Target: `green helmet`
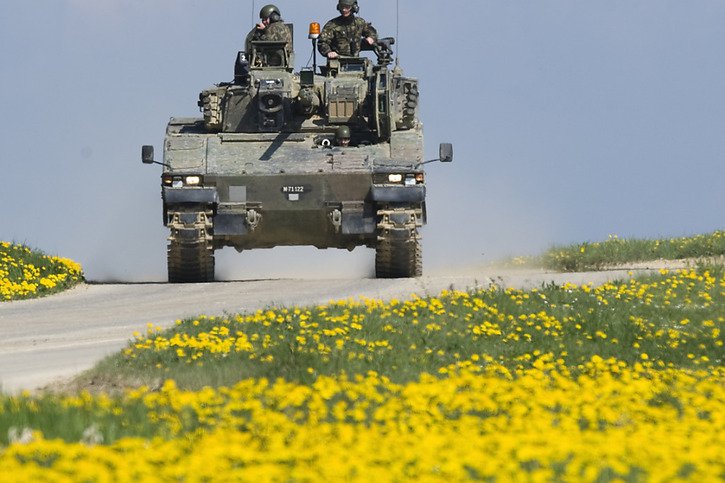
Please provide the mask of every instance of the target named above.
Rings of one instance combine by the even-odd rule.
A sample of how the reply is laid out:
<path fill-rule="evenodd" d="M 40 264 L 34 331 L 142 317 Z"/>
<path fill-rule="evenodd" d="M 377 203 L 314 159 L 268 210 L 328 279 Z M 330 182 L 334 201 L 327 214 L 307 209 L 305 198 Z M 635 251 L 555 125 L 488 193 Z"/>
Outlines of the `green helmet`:
<path fill-rule="evenodd" d="M 346 125 L 342 125 L 337 128 L 335 135 L 336 139 L 349 139 L 351 136 L 350 128 Z"/>
<path fill-rule="evenodd" d="M 274 4 L 269 4 L 261 8 L 259 15 L 260 19 L 265 19 L 269 18 L 273 21 L 277 21 L 282 16 L 279 10 Z M 276 16 L 276 19 L 273 17 Z"/>
<path fill-rule="evenodd" d="M 337 10 L 341 12 L 343 7 L 350 8 L 351 8 L 353 13 L 357 13 L 359 10 L 357 0 L 338 0 L 337 9 Z"/>

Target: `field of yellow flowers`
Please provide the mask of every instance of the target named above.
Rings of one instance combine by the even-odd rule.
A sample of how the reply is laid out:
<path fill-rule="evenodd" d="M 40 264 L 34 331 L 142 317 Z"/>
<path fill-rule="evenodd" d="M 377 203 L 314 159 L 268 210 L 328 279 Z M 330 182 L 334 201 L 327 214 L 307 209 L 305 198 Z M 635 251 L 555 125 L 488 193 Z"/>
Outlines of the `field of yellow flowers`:
<path fill-rule="evenodd" d="M 149 383 L 117 395 L 82 393 L 75 395 L 30 394 L 0 397 L 0 471 L 5 481 L 165 481 L 169 480 L 250 481 L 523 481 L 715 481 L 725 479 L 725 376 L 722 328 L 725 317 L 725 271 L 720 267 L 703 267 L 595 286 L 545 286 L 531 292 L 498 287 L 468 292 L 446 291 L 433 298 L 412 296 L 407 300 L 342 300 L 315 307 L 278 307 L 252 313 L 182 320 L 170 331 L 151 326 L 121 353 L 103 362 L 92 376 L 98 380 L 144 380 Z"/>
<path fill-rule="evenodd" d="M 6 242 L 0 242 L 0 302 L 4 301 L 34 298 L 62 291 L 83 280 L 82 268 L 79 264 L 66 258 L 48 256 L 33 250 L 23 245 Z"/>

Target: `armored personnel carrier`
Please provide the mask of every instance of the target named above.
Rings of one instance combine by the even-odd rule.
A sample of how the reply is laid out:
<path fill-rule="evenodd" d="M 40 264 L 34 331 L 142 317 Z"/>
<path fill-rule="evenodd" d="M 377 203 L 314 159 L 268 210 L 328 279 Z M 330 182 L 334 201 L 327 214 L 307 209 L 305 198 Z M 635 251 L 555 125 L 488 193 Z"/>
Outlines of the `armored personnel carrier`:
<path fill-rule="evenodd" d="M 376 59 L 365 57 L 341 57 L 327 61 L 327 65 L 294 72 L 291 46 L 278 42 L 254 41 L 248 51 L 237 54 L 233 81 L 216 85 L 200 93 L 198 105 L 203 113 L 203 118 L 172 118 L 167 126 L 162 162 L 155 161 L 153 146 L 142 147 L 142 162 L 163 165 L 161 180 L 164 225 L 169 228 L 167 260 L 169 282 L 205 282 L 214 280 L 214 250 L 227 246 L 242 250 L 280 246 L 309 245 L 319 248 L 354 248 L 362 245 L 375 249 L 375 274 L 379 278 L 416 277 L 422 275 L 422 263 L 420 227 L 426 222 L 424 157 L 422 125 L 418 117 L 419 92 L 417 79 L 404 76 L 399 66 L 391 67 L 393 38 L 381 39 L 373 48 Z M 443 143 L 438 161 L 452 161 L 452 145 Z M 312 23 L 310 38 L 314 39 L 320 26 Z"/>

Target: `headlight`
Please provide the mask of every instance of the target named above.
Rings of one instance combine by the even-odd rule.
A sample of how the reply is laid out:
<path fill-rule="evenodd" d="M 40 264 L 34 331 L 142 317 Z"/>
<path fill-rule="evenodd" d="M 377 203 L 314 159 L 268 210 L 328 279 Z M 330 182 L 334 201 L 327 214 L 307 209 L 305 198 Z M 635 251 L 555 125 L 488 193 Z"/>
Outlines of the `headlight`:
<path fill-rule="evenodd" d="M 162 182 L 163 186 L 168 186 L 176 188 L 181 188 L 185 186 L 199 186 L 203 185 L 203 177 L 200 175 L 174 175 L 170 173 L 164 173 L 162 176 Z"/>
<path fill-rule="evenodd" d="M 408 186 L 413 186 L 426 183 L 424 173 L 420 172 L 416 173 L 404 173 L 399 172 L 397 173 L 375 173 L 373 176 L 373 184 L 390 184 Z"/>

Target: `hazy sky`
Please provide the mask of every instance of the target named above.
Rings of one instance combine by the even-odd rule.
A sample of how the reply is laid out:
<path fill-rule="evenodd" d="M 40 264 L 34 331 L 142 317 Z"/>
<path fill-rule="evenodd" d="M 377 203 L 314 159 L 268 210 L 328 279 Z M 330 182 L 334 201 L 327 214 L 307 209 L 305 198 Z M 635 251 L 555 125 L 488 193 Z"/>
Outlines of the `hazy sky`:
<path fill-rule="evenodd" d="M 434 159 L 439 141 L 454 142 L 455 163 L 428 165 L 428 225 L 423 229 L 425 270 L 429 273 L 452 265 L 477 264 L 501 256 L 540 252 L 552 244 L 601 240 L 612 234 L 627 237 L 683 236 L 724 228 L 725 190 L 725 0 L 512 0 L 464 1 L 400 0 L 398 23 L 395 0 L 360 0 L 360 15 L 373 23 L 383 37 L 401 34 L 396 45 L 406 74 L 420 78 L 427 156 Z M 153 144 L 160 153 L 165 126 L 170 116 L 196 116 L 198 91 L 231 78 L 234 58 L 264 2 L 213 0 L 1 0 L 0 5 L 0 152 L 4 181 L 0 190 L 0 240 L 20 242 L 82 262 L 89 279 L 165 280 L 165 229 L 162 224 L 158 166 L 141 165 L 140 145 Z M 324 276 L 366 276 L 372 274 L 373 251 L 359 247 L 354 252 L 297 248 L 236 252 L 229 248 L 217 253 L 217 271 L 221 278 L 297 277 L 320 270 Z M 312 49 L 305 33 L 310 20 L 323 23 L 336 14 L 334 0 L 278 0 L 284 20 L 295 23 L 296 63 L 305 65 Z"/>

